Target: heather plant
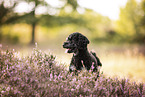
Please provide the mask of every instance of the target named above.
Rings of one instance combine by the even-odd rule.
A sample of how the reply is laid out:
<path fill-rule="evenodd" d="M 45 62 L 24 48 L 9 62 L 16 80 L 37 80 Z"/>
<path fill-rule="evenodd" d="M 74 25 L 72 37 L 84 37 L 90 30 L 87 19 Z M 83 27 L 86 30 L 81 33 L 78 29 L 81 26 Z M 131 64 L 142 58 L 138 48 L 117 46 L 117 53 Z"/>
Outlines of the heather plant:
<path fill-rule="evenodd" d="M 138 83 L 140 84 L 130 82 L 128 79 L 108 78 L 104 75 L 100 73 L 100 77 L 97 77 L 97 73 L 92 73 L 92 71 L 83 70 L 79 72 L 78 73 L 77 75 L 73 73 L 69 73 L 64 65 L 60 63 L 55 61 L 55 56 L 51 54 L 47 54 L 36 47 L 29 56 L 24 57 L 26 56 L 21 57 L 20 58 L 19 53 L 14 50 L 8 51 L 0 51 L 0 96 L 3 97 L 7 96 L 18 97 L 22 96 L 23 97 L 29 97 L 33 96 L 40 97 L 60 96 L 58 97 L 80 96 L 78 97 L 85 96 L 92 96 L 96 97 L 100 96 L 109 97 L 114 96 L 112 97 L 120 96 L 127 97 L 131 96 L 136 97 L 144 97 L 145 95 L 145 84 L 143 83 Z"/>

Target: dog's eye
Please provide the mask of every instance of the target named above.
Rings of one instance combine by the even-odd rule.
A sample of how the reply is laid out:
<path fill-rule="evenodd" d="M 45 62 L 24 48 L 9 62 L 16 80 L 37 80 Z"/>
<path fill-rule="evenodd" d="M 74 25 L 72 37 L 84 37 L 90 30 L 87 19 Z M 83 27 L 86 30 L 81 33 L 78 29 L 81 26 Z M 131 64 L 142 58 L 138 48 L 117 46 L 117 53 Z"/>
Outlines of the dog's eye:
<path fill-rule="evenodd" d="M 71 41 L 72 39 L 69 37 L 66 39 Z"/>
<path fill-rule="evenodd" d="M 65 39 L 68 40 L 68 38 Z"/>

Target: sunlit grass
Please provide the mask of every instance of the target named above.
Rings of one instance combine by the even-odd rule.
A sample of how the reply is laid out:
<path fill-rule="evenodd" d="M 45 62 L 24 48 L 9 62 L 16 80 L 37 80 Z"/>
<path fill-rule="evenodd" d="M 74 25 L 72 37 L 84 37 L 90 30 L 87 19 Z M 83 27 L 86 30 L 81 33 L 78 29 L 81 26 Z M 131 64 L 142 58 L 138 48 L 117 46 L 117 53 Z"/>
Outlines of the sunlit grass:
<path fill-rule="evenodd" d="M 12 37 L 17 36 L 18 36 L 19 40 L 17 40 L 21 43 L 24 43 L 25 44 L 29 42 L 30 42 L 31 38 L 31 32 L 30 34 L 31 30 L 31 26 L 27 24 L 16 24 L 12 25 L 4 25 L 2 28 L 2 35 L 9 39 L 11 38 L 7 37 L 8 36 Z M 10 42 L 6 39 L 1 40 L 3 41 L 6 42 Z"/>
<path fill-rule="evenodd" d="M 35 41 L 41 43 L 46 43 L 52 40 L 52 42 L 54 41 L 57 36 L 58 39 L 56 40 L 60 40 L 65 39 L 65 38 L 68 34 L 76 31 L 80 31 L 81 33 L 81 31 L 85 32 L 85 30 L 80 28 L 80 27 L 75 26 L 72 24 L 67 24 L 69 25 L 65 25 L 60 27 L 56 26 L 58 27 L 49 27 L 37 25 L 35 31 L 36 29 L 35 36 Z M 5 41 L 9 42 L 10 37 L 18 36 L 19 40 L 18 41 L 19 43 L 26 44 L 30 43 L 32 35 L 31 37 L 32 28 L 31 25 L 22 23 L 19 24 L 7 25 L 2 26 L 1 28 L 2 33 L 1 33 L 2 35 L 7 37 L 7 39 L 3 39 L 4 43 Z"/>
<path fill-rule="evenodd" d="M 144 72 L 145 68 L 145 56 L 141 55 L 134 55 L 134 56 L 123 54 L 114 54 L 116 53 L 112 54 L 111 56 L 111 54 L 105 57 L 105 56 L 102 57 L 103 63 L 102 71 L 108 76 L 114 77 L 118 77 L 123 78 L 123 77 L 131 79 L 132 81 L 143 82 L 141 81 L 145 82 L 145 75 L 144 77 L 145 71 Z"/>

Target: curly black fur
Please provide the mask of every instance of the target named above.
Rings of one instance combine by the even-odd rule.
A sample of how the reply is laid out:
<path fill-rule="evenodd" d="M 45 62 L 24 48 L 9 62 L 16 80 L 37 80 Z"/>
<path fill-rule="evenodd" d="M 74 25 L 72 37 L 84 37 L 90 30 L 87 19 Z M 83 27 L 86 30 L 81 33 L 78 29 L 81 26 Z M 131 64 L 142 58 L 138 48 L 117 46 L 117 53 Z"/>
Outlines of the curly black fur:
<path fill-rule="evenodd" d="M 67 53 L 74 53 L 70 64 L 69 69 L 71 71 L 82 70 L 83 66 L 84 67 L 88 70 L 90 70 L 92 65 L 93 65 L 94 68 L 93 69 L 94 72 L 98 72 L 98 67 L 101 66 L 102 66 L 102 65 L 99 59 L 96 55 L 96 53 L 92 52 L 89 53 L 88 49 L 87 48 L 87 44 L 89 44 L 89 40 L 83 35 L 80 33 L 76 32 L 71 34 L 70 33 L 69 37 L 68 37 L 66 42 L 64 42 L 63 47 L 64 48 L 68 50 Z"/>

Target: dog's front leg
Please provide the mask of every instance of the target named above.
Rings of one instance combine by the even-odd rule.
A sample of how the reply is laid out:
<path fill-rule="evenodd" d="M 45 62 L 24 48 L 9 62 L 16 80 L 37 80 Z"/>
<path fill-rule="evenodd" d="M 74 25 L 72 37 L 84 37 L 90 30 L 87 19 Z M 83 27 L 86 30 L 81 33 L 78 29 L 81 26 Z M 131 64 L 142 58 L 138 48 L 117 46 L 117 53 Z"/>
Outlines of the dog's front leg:
<path fill-rule="evenodd" d="M 73 56 L 70 64 L 69 69 L 70 72 L 78 70 L 81 70 L 83 66 L 80 59 L 74 56 Z"/>

